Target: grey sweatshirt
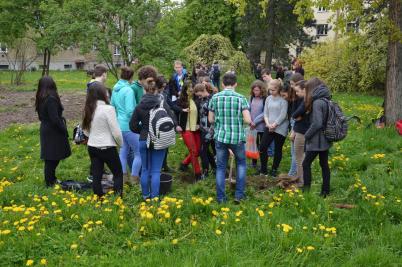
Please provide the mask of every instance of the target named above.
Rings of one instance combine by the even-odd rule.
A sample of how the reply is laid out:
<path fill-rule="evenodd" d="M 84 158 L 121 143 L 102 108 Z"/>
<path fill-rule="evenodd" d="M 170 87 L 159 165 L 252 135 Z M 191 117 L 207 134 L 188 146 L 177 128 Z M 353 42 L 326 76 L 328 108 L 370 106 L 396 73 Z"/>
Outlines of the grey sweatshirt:
<path fill-rule="evenodd" d="M 275 123 L 278 125 L 275 130 L 275 132 L 281 135 L 286 137 L 288 133 L 288 126 L 289 122 L 287 118 L 288 102 L 280 96 L 274 97 L 272 95 L 267 97 L 264 110 L 264 118 L 267 118 L 270 124 Z"/>

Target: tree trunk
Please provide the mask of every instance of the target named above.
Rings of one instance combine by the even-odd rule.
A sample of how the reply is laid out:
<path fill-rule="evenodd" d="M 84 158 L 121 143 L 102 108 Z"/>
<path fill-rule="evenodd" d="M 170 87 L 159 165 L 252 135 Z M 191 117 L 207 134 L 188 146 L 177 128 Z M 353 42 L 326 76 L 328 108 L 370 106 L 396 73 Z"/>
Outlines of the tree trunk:
<path fill-rule="evenodd" d="M 43 62 L 42 77 L 46 75 L 47 76 L 49 75 L 49 71 L 50 63 L 51 56 L 50 49 L 46 48 L 44 49 Z"/>
<path fill-rule="evenodd" d="M 395 37 L 392 29 L 391 32 L 388 48 L 388 52 L 386 76 L 386 87 L 385 110 L 386 123 L 390 125 L 394 124 L 398 120 L 402 120 L 402 44 L 400 39 Z M 402 4 L 400 0 L 390 0 L 389 16 L 395 30 L 402 32 Z"/>
<path fill-rule="evenodd" d="M 274 41 L 275 21 L 275 0 L 271 0 L 268 4 L 266 16 L 267 16 L 268 31 L 267 34 L 266 50 L 265 61 L 265 67 L 271 70 L 273 54 L 274 45 Z"/>
<path fill-rule="evenodd" d="M 43 60 L 42 73 L 42 77 L 45 76 L 46 72 L 47 56 L 47 50 L 46 48 L 44 49 Z"/>

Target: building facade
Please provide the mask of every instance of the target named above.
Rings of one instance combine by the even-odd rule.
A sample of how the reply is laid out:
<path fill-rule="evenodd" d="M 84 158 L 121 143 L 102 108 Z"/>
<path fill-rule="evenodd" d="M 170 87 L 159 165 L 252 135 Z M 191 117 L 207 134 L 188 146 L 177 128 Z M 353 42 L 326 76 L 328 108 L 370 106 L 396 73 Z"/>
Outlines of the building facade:
<path fill-rule="evenodd" d="M 81 54 L 79 48 L 69 48 L 59 52 L 55 55 L 51 55 L 49 70 L 69 71 L 67 70 L 92 70 L 96 64 L 102 63 L 97 56 L 96 50 L 86 54 Z M 0 43 L 0 70 L 14 70 L 19 68 L 21 64 L 23 64 L 22 60 L 16 59 L 16 51 L 8 48 Z M 34 60 L 27 68 L 29 70 L 38 70 L 42 68 L 43 64 L 43 55 L 36 53 L 35 49 L 30 48 L 27 56 L 28 62 Z M 114 46 L 110 48 L 113 53 L 113 59 L 115 67 L 119 67 L 123 65 L 123 61 L 119 48 Z"/>

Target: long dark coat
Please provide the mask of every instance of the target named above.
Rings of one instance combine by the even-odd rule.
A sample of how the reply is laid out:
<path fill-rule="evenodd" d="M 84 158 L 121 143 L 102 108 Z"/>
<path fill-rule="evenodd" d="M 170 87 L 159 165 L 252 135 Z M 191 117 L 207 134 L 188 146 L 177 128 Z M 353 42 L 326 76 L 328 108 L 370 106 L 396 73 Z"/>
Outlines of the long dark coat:
<path fill-rule="evenodd" d="M 41 158 L 43 160 L 61 160 L 66 158 L 71 155 L 71 151 L 68 139 L 68 133 L 66 125 L 65 120 L 62 116 L 63 108 L 60 102 L 56 98 L 52 96 L 48 96 L 39 106 L 38 115 L 41 122 L 40 129 Z"/>

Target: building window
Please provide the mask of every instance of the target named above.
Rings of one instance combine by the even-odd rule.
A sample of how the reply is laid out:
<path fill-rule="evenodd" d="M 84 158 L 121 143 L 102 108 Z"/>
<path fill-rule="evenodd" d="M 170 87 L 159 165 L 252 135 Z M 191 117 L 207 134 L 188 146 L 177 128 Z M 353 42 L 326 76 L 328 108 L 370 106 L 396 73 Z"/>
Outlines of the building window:
<path fill-rule="evenodd" d="M 317 35 L 320 36 L 324 36 L 328 35 L 328 24 L 317 24 Z"/>
<path fill-rule="evenodd" d="M 120 68 L 122 66 L 120 65 L 122 64 L 119 63 L 115 64 L 116 69 L 117 68 Z"/>
<path fill-rule="evenodd" d="M 72 64 L 65 64 L 64 67 L 64 69 L 68 70 L 72 69 Z"/>
<path fill-rule="evenodd" d="M 0 53 L 7 53 L 8 51 L 8 50 L 5 44 L 0 43 Z"/>
<path fill-rule="evenodd" d="M 120 56 L 121 55 L 120 50 L 121 49 L 117 46 L 114 46 L 114 56 Z"/>
<path fill-rule="evenodd" d="M 324 7 L 318 7 L 318 12 L 327 12 L 327 9 Z"/>
<path fill-rule="evenodd" d="M 9 65 L 0 65 L 0 70 L 8 70 L 9 69 Z"/>
<path fill-rule="evenodd" d="M 359 24 L 356 22 L 350 22 L 349 24 L 348 22 L 346 28 L 347 32 L 353 32 L 357 33 L 358 32 Z"/>

